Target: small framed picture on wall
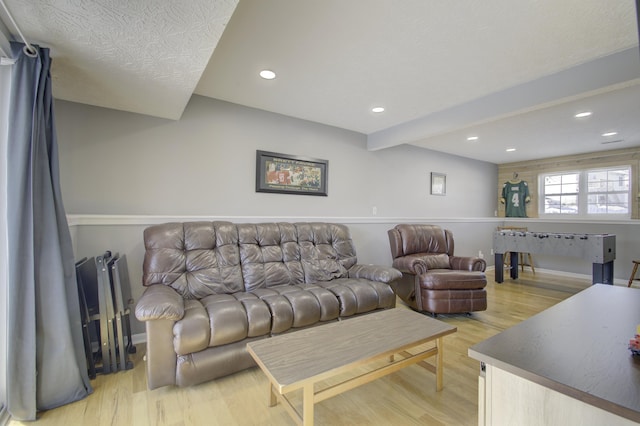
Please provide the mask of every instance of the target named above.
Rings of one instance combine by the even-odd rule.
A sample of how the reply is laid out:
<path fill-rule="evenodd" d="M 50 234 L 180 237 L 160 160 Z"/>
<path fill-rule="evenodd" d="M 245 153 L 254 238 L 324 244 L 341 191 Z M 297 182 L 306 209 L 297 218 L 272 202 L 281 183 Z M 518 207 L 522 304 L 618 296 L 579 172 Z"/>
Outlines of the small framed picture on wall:
<path fill-rule="evenodd" d="M 431 195 L 442 195 L 442 196 L 446 195 L 446 174 L 441 173 L 431 172 Z"/>

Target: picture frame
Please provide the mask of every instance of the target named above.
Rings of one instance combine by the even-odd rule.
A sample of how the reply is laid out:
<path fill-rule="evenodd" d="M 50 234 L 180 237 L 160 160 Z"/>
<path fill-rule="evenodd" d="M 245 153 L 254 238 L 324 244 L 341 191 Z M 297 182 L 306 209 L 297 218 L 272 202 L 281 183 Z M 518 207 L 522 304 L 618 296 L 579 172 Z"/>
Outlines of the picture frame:
<path fill-rule="evenodd" d="M 256 155 L 256 192 L 322 196 L 328 196 L 328 160 L 324 160 L 300 156 L 257 150 Z"/>
<path fill-rule="evenodd" d="M 431 172 L 431 195 L 439 195 L 443 196 L 446 195 L 446 174 L 442 173 Z"/>

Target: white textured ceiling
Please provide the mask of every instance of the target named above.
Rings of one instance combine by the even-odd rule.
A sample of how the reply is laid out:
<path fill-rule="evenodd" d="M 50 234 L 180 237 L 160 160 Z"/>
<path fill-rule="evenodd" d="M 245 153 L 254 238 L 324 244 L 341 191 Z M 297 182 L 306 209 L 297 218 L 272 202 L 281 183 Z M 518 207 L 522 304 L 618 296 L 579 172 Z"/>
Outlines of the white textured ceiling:
<path fill-rule="evenodd" d="M 239 0 L 193 1 L 153 0 L 4 0 L 19 27 L 30 42 L 50 48 L 53 60 L 52 71 L 54 97 L 61 99 L 172 119 L 180 118 Z"/>
<path fill-rule="evenodd" d="M 640 59 L 635 0 L 540 0 L 536 1 L 478 0 L 239 0 L 155 1 L 93 0 L 4 0 L 29 39 L 52 48 L 55 97 L 178 120 L 193 93 L 367 134 L 368 149 L 381 149 L 405 143 L 495 163 L 499 163 L 640 145 Z M 265 67 L 277 72 L 276 80 L 262 81 L 256 74 Z M 600 134 L 613 129 L 620 133 L 613 139 L 624 141 L 612 145 Z M 595 113 L 586 120 L 576 121 L 572 115 L 586 108 Z M 369 112 L 373 105 L 384 105 L 387 111 L 379 115 Z M 465 140 L 471 134 L 480 138 L 472 144 Z M 506 153 L 506 147 L 516 147 L 516 152 Z"/>

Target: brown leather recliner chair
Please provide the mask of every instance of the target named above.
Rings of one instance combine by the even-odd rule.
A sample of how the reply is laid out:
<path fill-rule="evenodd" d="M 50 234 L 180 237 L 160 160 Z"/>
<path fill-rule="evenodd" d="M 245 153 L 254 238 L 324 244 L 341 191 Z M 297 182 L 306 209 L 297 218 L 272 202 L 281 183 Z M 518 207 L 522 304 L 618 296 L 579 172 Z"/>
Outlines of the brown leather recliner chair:
<path fill-rule="evenodd" d="M 452 232 L 438 226 L 421 224 L 401 224 L 388 231 L 393 262 L 393 267 L 401 271 L 403 278 L 395 282 L 393 286 L 398 297 L 415 310 L 432 314 L 463 313 L 486 310 L 487 300 L 485 288 L 487 283 L 485 274 L 486 260 L 476 257 L 462 257 L 454 256 L 454 242 Z"/>

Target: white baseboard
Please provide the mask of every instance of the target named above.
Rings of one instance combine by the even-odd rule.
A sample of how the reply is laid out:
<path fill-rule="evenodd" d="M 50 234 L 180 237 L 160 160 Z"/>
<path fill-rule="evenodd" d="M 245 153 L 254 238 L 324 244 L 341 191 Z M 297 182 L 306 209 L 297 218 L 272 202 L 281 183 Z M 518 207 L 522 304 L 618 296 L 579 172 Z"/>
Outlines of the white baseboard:
<path fill-rule="evenodd" d="M 564 277 L 568 278 L 581 279 L 591 281 L 592 277 L 591 275 L 585 274 L 572 273 L 563 271 L 555 270 L 544 269 L 536 267 L 536 272 Z M 614 278 L 614 285 L 619 286 L 627 286 L 629 281 L 622 279 L 618 279 Z M 486 268 L 486 272 L 495 271 L 495 265 L 491 265 Z M 508 274 L 505 271 L 505 279 L 508 278 Z"/>
<path fill-rule="evenodd" d="M 138 344 L 142 343 L 146 343 L 146 333 L 138 333 L 140 334 L 135 334 L 131 336 L 132 343 L 135 345 Z"/>

